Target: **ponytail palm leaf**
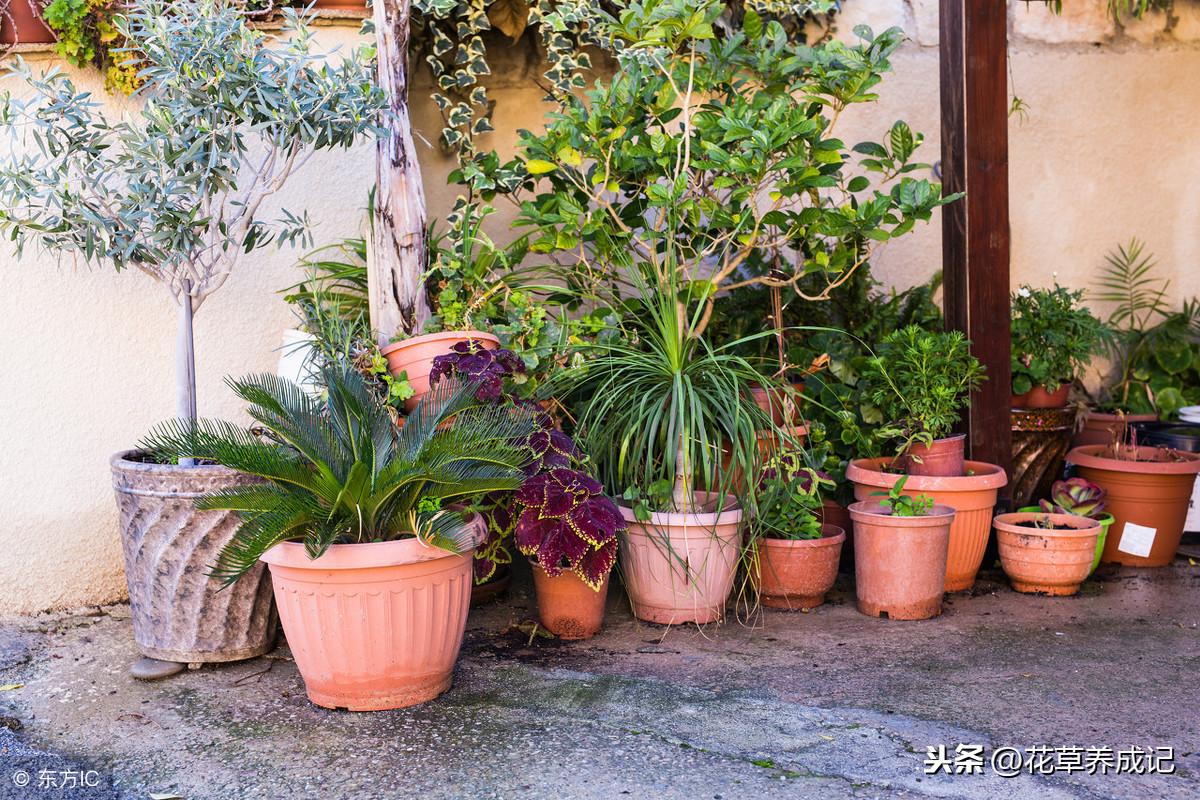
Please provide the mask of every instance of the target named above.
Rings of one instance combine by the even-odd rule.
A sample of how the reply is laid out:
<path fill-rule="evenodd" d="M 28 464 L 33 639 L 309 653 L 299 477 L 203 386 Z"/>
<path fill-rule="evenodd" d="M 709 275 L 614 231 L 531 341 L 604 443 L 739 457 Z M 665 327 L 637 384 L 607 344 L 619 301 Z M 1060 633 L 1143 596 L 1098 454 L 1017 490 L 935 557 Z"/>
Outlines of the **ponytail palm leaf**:
<path fill-rule="evenodd" d="M 440 508 L 444 501 L 492 491 L 513 491 L 520 486 L 532 454 L 523 442 L 538 429 L 534 410 L 485 404 L 475 399 L 476 384 L 438 385 L 425 397 L 397 437 L 385 406 L 355 371 L 335 365 L 321 372 L 330 399 L 322 403 L 289 381 L 267 374 L 228 382 L 238 396 L 250 403 L 249 414 L 260 424 L 247 432 L 221 420 L 175 421 L 158 426 L 141 444 L 164 458 L 204 458 L 268 480 L 264 484 L 222 490 L 198 499 L 197 508 L 233 510 L 243 518 L 241 529 L 219 556 L 212 572 L 230 582 L 251 568 L 263 553 L 284 540 L 302 540 L 313 559 L 334 543 L 366 543 L 414 536 L 455 554 L 473 546 L 472 533 L 458 513 Z"/>

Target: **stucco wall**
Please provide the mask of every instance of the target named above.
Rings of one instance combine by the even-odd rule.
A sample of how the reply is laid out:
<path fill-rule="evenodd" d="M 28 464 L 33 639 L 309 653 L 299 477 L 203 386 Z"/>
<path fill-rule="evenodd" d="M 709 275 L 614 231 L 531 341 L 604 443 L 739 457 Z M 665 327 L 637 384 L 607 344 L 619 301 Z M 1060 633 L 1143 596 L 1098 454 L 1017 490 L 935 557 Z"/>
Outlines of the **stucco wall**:
<path fill-rule="evenodd" d="M 139 273 L 115 274 L 32 252 L 18 263 L 7 242 L 0 244 L 0 403 L 4 457 L 0 464 L 0 614 L 117 600 L 126 592 L 107 462 L 112 453 L 131 446 L 151 425 L 173 414 L 174 313 L 164 289 Z M 1077 0 L 1057 20 L 1035 4 L 1011 3 L 1010 54 L 1016 92 L 1029 106 L 1027 121 L 1010 120 L 1013 281 L 1045 284 L 1054 270 L 1065 285 L 1086 286 L 1110 248 L 1135 234 L 1148 242 L 1180 297 L 1200 294 L 1200 276 L 1194 266 L 1199 247 L 1200 144 L 1193 133 L 1200 100 L 1200 1 L 1176 0 L 1177 11 L 1124 28 L 1104 19 L 1103 0 Z M 281 331 L 292 323 L 289 311 L 276 292 L 296 279 L 295 251 L 256 251 L 196 318 L 201 414 L 243 419 L 222 378 L 275 368 Z M 838 25 L 842 36 L 862 21 L 878 29 L 900 24 L 912 40 L 894 57 L 895 74 L 883 82 L 880 102 L 846 117 L 841 135 L 848 143 L 875 136 L 898 118 L 925 134 L 924 160 L 938 159 L 937 0 L 846 0 Z M 312 162 L 289 186 L 284 206 L 311 211 L 320 243 L 356 233 L 373 173 L 372 151 L 363 148 Z M 492 79 L 496 132 L 482 144 L 510 150 L 516 128 L 539 126 L 542 92 L 531 83 L 539 68 L 527 38 L 515 47 L 494 46 L 493 58 L 503 58 Z M 876 275 L 899 286 L 923 281 L 940 266 L 940 227 L 935 221 L 880 249 L 874 261 Z M 443 215 L 457 192 L 443 181 L 452 161 L 419 141 L 431 215 Z M 441 121 L 428 97 L 428 80 L 419 74 L 412 93 L 416 128 L 427 142 L 435 142 Z M 327 47 L 356 41 L 356 25 L 321 28 L 318 40 Z M 100 92 L 95 74 L 75 73 L 79 81 Z M 42 67 L 57 63 L 42 55 L 33 59 Z"/>

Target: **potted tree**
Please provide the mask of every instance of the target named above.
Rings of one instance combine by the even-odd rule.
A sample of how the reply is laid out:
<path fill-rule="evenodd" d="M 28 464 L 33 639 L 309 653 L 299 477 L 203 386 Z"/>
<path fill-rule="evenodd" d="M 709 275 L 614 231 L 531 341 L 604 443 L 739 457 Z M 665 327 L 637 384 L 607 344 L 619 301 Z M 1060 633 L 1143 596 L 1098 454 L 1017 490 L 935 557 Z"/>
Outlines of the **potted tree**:
<path fill-rule="evenodd" d="M 1056 280 L 1053 290 L 1021 286 L 1011 296 L 1011 346 L 1012 404 L 1014 408 L 1055 408 L 1067 405 L 1067 395 L 1073 381 L 1105 344 L 1109 336 L 1108 327 L 1081 304 L 1085 294 L 1083 290 L 1073 291 L 1058 285 Z"/>
<path fill-rule="evenodd" d="M 235 538 L 221 550 L 213 572 L 231 583 L 262 560 L 270 565 L 282 624 L 311 701 L 324 707 L 374 711 L 429 701 L 449 688 L 465 625 L 471 585 L 471 551 L 482 538 L 482 526 L 447 502 L 484 492 L 517 490 L 532 456 L 524 442 L 538 427 L 533 410 L 479 401 L 476 384 L 438 387 L 415 411 L 397 436 L 383 401 L 354 369 L 333 365 L 320 373 L 329 399 L 316 401 L 294 384 L 267 374 L 229 383 L 261 427 L 245 431 L 223 422 L 179 420 L 159 426 L 144 443 L 157 452 L 204 457 L 267 480 L 265 484 L 210 493 L 196 501 L 201 508 L 237 511 L 243 521 Z"/>
<path fill-rule="evenodd" d="M 935 475 L 926 472 L 943 458 L 922 450 L 920 446 L 949 431 L 957 422 L 969 388 L 980 380 L 982 370 L 967 349 L 967 343 L 959 332 L 929 332 L 910 326 L 890 334 L 866 366 L 867 397 L 896 423 L 886 426 L 880 433 L 899 438 L 897 458 L 860 458 L 849 463 L 845 477 L 855 485 L 855 498 L 864 502 L 877 489 L 891 490 L 905 475 L 890 471 L 900 465 L 908 471 L 904 492 L 911 495 L 927 493 L 938 503 L 956 509 L 951 534 L 945 584 L 946 591 L 960 591 L 972 587 L 986 548 L 998 490 L 1008 482 L 1003 468 L 982 462 L 964 461 L 961 453 L 951 454 L 949 467 L 943 462 Z M 963 446 L 960 436 L 956 447 Z"/>
<path fill-rule="evenodd" d="M 1015 512 L 996 516 L 994 521 L 1001 565 L 1017 592 L 1062 596 L 1076 594 L 1091 571 L 1101 527 L 1100 520 L 1065 513 Z"/>
<path fill-rule="evenodd" d="M 889 490 L 872 492 L 871 496 L 879 499 L 854 502 L 848 509 L 854 525 L 855 577 L 859 611 L 870 616 L 883 616 L 890 619 L 924 619 L 941 614 L 943 595 L 946 589 L 946 561 L 951 533 L 950 529 L 956 513 L 953 508 L 935 504 L 927 494 L 914 496 L 905 493 L 908 476 L 902 476 Z"/>
<path fill-rule="evenodd" d="M 27 102 L 5 98 L 3 112 L 13 144 L 0 155 L 0 226 L 21 248 L 32 243 L 121 269 L 136 268 L 162 283 L 179 311 L 176 351 L 177 415 L 187 420 L 197 416 L 192 318 L 205 299 L 224 284 L 244 252 L 272 241 L 292 242 L 305 235 L 301 218 L 285 212 L 278 223 L 266 216 L 264 203 L 316 150 L 344 146 L 372 133 L 383 96 L 373 84 L 370 67 L 356 56 L 335 65 L 313 51 L 301 17 L 288 10 L 286 30 L 296 35 L 279 48 L 246 27 L 235 5 L 221 0 L 138 0 L 116 26 L 142 54 L 145 105 L 125 119 L 109 119 L 61 73 L 38 77 L 23 63 L 16 68 L 34 91 Z M 175 464 L 143 452 L 129 451 L 112 458 L 136 640 L 149 661 L 140 662 L 135 673 L 149 678 L 182 668 L 180 662 L 222 661 L 253 656 L 273 646 L 269 585 L 260 582 L 261 569 L 249 569 L 245 582 L 216 598 L 216 583 L 204 577 L 204 567 L 237 531 L 236 518 L 218 510 L 195 519 L 191 499 L 201 493 L 245 482 L 249 478 L 183 453 Z"/>
<path fill-rule="evenodd" d="M 818 607 L 835 581 L 846 532 L 841 528 L 820 522 L 819 517 L 822 511 L 821 491 L 834 489 L 834 482 L 829 476 L 806 465 L 796 452 L 779 454 L 762 472 L 755 500 L 755 511 L 751 523 L 753 542 L 749 576 L 763 606 L 785 610 L 796 610 Z"/>

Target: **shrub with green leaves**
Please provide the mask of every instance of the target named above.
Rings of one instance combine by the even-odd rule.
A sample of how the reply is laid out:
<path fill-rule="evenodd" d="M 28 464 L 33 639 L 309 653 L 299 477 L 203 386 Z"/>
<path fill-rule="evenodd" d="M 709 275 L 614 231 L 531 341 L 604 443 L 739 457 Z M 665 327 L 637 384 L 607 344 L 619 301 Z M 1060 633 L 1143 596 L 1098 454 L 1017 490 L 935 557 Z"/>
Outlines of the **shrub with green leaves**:
<path fill-rule="evenodd" d="M 762 471 L 755 499 L 756 509 L 752 523 L 756 535 L 766 538 L 797 540 L 822 538 L 821 527 L 818 515 L 822 508 L 822 492 L 833 492 L 836 484 L 828 475 L 807 465 L 801 455 L 793 451 L 776 455 Z"/>
<path fill-rule="evenodd" d="M 1083 289 L 1072 291 L 1055 283 L 1054 288 L 1035 288 L 1024 285 L 1011 294 L 1011 369 L 1013 394 L 1024 394 L 1037 385 L 1049 392 L 1056 391 L 1061 383 L 1072 381 L 1097 353 L 1102 350 L 1109 335 L 1108 327 L 1081 303 L 1086 293 Z"/>

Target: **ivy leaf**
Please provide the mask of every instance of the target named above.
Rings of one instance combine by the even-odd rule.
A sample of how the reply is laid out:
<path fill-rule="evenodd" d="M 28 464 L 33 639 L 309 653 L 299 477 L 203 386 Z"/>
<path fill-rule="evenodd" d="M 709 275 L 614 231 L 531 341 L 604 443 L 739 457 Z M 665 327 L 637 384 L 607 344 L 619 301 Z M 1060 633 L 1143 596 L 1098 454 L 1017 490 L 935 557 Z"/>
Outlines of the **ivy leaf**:
<path fill-rule="evenodd" d="M 501 31 L 515 41 L 519 39 L 527 27 L 529 16 L 529 6 L 527 0 L 496 0 L 488 7 L 487 16 L 492 26 Z"/>

